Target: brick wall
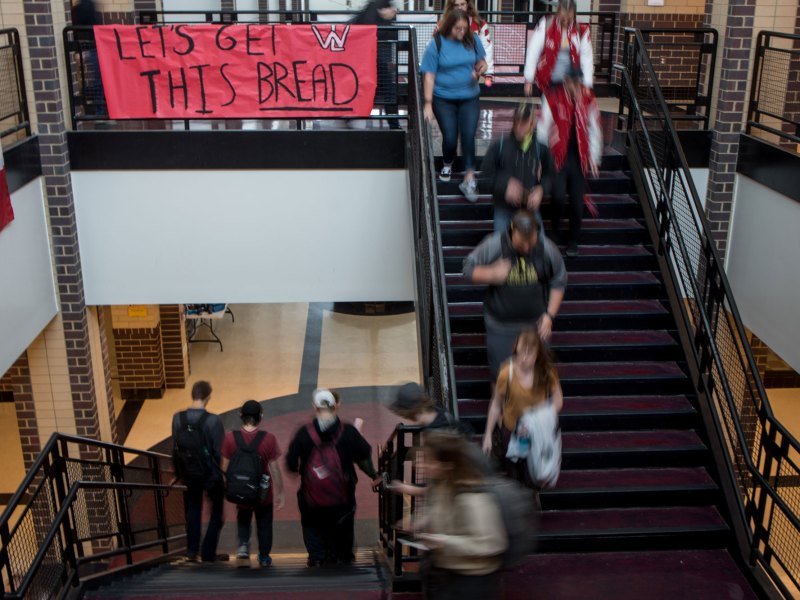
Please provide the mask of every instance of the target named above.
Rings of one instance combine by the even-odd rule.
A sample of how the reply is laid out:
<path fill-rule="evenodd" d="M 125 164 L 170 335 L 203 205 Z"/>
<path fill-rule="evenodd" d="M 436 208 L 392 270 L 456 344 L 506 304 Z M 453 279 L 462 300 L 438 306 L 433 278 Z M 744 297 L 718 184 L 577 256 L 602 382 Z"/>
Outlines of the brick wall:
<path fill-rule="evenodd" d="M 30 371 L 27 353 L 23 353 L 19 358 L 0 379 L 0 391 L 8 394 L 10 400 L 14 402 L 23 461 L 25 471 L 29 470 L 41 450 L 41 442 L 34 403 Z"/>
<path fill-rule="evenodd" d="M 750 344 L 755 362 L 762 379 L 765 388 L 781 388 L 800 387 L 800 375 L 776 354 L 771 349 L 764 341 L 754 334 L 751 334 Z"/>
<path fill-rule="evenodd" d="M 166 386 L 161 338 L 160 311 L 158 305 L 146 305 L 133 312 L 126 306 L 112 306 L 111 312 L 118 381 L 122 397 L 128 399 L 161 398 Z"/>
<path fill-rule="evenodd" d="M 188 353 L 185 322 L 181 305 L 174 304 L 172 305 L 160 305 L 161 336 L 165 382 L 167 388 L 184 388 L 189 374 L 188 367 Z"/>

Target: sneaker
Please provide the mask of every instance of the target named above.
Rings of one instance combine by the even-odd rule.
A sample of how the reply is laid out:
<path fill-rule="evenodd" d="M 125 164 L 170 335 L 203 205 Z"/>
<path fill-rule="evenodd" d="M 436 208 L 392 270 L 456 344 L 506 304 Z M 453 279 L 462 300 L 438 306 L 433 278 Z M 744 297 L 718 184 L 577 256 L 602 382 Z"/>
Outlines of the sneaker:
<path fill-rule="evenodd" d="M 187 554 L 186 559 L 187 562 L 199 562 L 199 558 L 197 553 L 189 553 L 191 554 Z"/>
<path fill-rule="evenodd" d="M 264 556 L 259 555 L 258 560 L 260 568 L 261 567 L 267 567 L 271 566 L 272 562 L 272 558 L 268 555 Z"/>
<path fill-rule="evenodd" d="M 249 549 L 248 544 L 244 543 L 246 544 L 241 544 L 237 551 L 236 555 L 237 559 L 249 559 Z"/>
<path fill-rule="evenodd" d="M 463 181 L 459 186 L 459 188 L 462 193 L 468 201 L 473 203 L 478 200 L 477 183 L 475 179 Z"/>
<path fill-rule="evenodd" d="M 314 559 L 308 559 L 307 564 L 308 568 L 315 568 L 322 567 L 323 565 L 323 561 Z"/>
<path fill-rule="evenodd" d="M 440 172 L 439 179 L 443 182 L 448 182 L 451 180 L 452 170 L 452 165 L 444 164 Z"/>
<path fill-rule="evenodd" d="M 209 559 L 205 558 L 202 559 L 202 562 L 226 562 L 230 560 L 230 558 L 229 554 L 216 554 L 213 558 Z"/>
<path fill-rule="evenodd" d="M 565 253 L 568 258 L 576 258 L 579 254 L 578 244 L 574 242 L 570 242 L 567 248 Z"/>

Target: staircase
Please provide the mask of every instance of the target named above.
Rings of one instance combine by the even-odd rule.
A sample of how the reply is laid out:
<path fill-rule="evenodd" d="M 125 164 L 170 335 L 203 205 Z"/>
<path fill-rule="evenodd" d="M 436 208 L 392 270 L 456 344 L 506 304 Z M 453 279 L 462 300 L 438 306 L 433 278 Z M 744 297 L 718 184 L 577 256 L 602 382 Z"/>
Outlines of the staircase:
<path fill-rule="evenodd" d="M 714 474 L 713 458 L 707 445 L 669 303 L 634 184 L 626 169 L 626 158 L 607 148 L 599 178 L 589 182 L 589 190 L 599 210 L 599 218 L 585 217 L 579 257 L 565 260 L 570 275 L 565 298 L 555 323 L 551 344 L 566 399 L 561 417 L 563 449 L 562 475 L 556 487 L 541 493 L 543 513 L 539 548 L 529 567 L 519 572 L 526 590 L 533 583 L 561 594 L 551 581 L 554 574 L 565 571 L 573 581 L 583 570 L 581 564 L 598 564 L 570 553 L 604 553 L 606 574 L 616 565 L 628 564 L 617 581 L 617 595 L 630 572 L 687 560 L 700 551 L 719 585 L 736 579 L 746 597 L 755 597 L 726 548 L 733 539 L 724 515 L 724 502 Z M 438 182 L 439 212 L 459 416 L 484 432 L 490 388 L 482 313 L 483 286 L 472 285 L 461 276 L 462 260 L 492 229 L 492 199 L 486 194 L 471 205 L 458 193 L 456 177 L 449 183 Z M 541 211 L 549 228 L 549 206 L 546 198 Z M 680 582 L 680 569 L 667 579 Z"/>
<path fill-rule="evenodd" d="M 85 599 L 119 600 L 152 599 L 168 597 L 172 600 L 201 600 L 211 597 L 221 597 L 243 600 L 266 598 L 273 600 L 379 600 L 386 597 L 386 579 L 376 550 L 359 550 L 353 566 L 310 569 L 306 567 L 306 554 L 273 554 L 273 565 L 267 568 L 241 568 L 236 561 L 211 563 L 188 562 L 183 559 L 139 573 L 113 579 L 110 584 L 91 590 L 84 594 Z M 256 564 L 254 555 L 251 563 Z"/>

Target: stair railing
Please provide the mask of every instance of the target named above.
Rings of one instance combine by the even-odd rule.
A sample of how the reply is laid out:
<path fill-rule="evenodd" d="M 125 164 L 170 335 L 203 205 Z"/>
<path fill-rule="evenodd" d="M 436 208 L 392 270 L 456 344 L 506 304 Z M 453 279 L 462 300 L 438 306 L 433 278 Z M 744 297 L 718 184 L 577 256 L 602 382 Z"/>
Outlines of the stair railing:
<path fill-rule="evenodd" d="M 724 465 L 720 473 L 739 546 L 753 573 L 765 585 L 774 587 L 787 597 L 800 597 L 800 496 L 800 443 L 775 419 L 765 391 L 720 258 L 709 232 L 711 231 L 640 32 L 628 28 L 630 44 L 625 50 L 625 62 L 614 66 L 621 73 L 627 123 L 628 156 L 657 240 L 659 257 L 666 270 L 671 300 L 678 314 L 683 343 L 700 398 L 700 410 L 711 425 L 712 445 L 718 464 Z"/>
<path fill-rule="evenodd" d="M 408 103 L 407 162 L 409 170 L 415 255 L 418 335 L 421 348 L 421 369 L 425 385 L 430 395 L 450 413 L 457 417 L 457 405 L 455 393 L 455 376 L 452 355 L 445 283 L 445 273 L 440 234 L 438 200 L 436 193 L 433 148 L 430 127 L 424 118 L 421 76 L 418 71 L 419 58 L 415 28 L 409 28 L 408 63 Z"/>
<path fill-rule="evenodd" d="M 796 74 L 800 68 L 800 36 L 770 31 L 760 31 L 757 38 L 755 55 L 752 65 L 750 98 L 748 108 L 746 133 L 765 139 L 795 152 L 800 144 L 800 104 L 794 87 Z"/>
<path fill-rule="evenodd" d="M 22 50 L 19 33 L 16 28 L 0 29 L 0 69 L 4 84 L 4 101 L 0 109 L 0 137 L 6 147 L 23 136 L 31 137 L 31 128 L 22 57 Z"/>
<path fill-rule="evenodd" d="M 51 437 L 0 517 L 0 566 L 5 598 L 64 598 L 76 591 L 76 587 L 98 577 L 180 552 L 185 549 L 185 525 L 182 486 L 175 486 L 171 457 L 160 453 L 130 449 L 119 445 L 63 434 L 55 433 Z"/>

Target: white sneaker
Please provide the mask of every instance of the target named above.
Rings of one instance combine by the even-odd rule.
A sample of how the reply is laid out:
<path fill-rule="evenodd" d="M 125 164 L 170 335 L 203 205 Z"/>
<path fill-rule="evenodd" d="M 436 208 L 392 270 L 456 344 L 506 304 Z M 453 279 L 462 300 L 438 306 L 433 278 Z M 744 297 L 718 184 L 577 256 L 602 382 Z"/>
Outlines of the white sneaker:
<path fill-rule="evenodd" d="M 247 544 L 242 544 L 238 549 L 236 555 L 238 560 L 239 559 L 249 559 L 249 548 Z"/>
<path fill-rule="evenodd" d="M 448 182 L 451 180 L 452 170 L 452 165 L 444 164 L 440 172 L 439 179 L 443 182 Z"/>
<path fill-rule="evenodd" d="M 479 197 L 477 190 L 477 182 L 474 178 L 468 181 L 464 181 L 459 185 L 459 189 L 468 201 L 473 203 L 477 201 Z"/>

